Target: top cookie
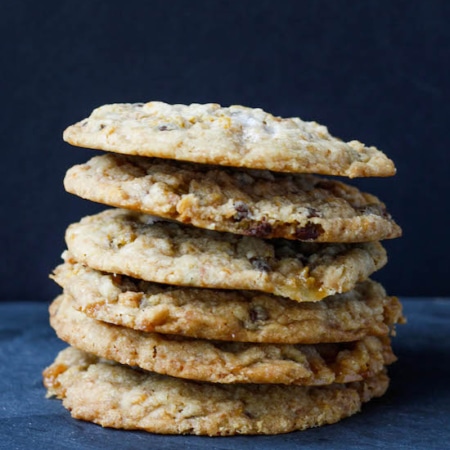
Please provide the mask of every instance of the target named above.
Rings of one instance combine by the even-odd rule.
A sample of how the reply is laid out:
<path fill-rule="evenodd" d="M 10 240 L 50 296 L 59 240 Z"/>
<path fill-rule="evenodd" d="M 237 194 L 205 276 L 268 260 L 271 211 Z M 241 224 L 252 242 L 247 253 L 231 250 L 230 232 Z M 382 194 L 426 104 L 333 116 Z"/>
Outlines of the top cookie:
<path fill-rule="evenodd" d="M 298 118 L 284 118 L 276 117 L 262 110 L 238 106 L 222 107 L 217 104 L 170 105 L 162 102 L 104 105 L 94 110 L 88 118 L 67 128 L 64 133 L 64 140 L 73 145 L 133 155 L 149 156 L 202 163 L 270 170 L 279 172 L 314 173 L 352 177 L 391 176 L 396 172 L 393 162 L 375 147 L 368 147 L 356 140 L 345 142 L 331 135 L 326 127 L 314 122 L 305 122 Z"/>

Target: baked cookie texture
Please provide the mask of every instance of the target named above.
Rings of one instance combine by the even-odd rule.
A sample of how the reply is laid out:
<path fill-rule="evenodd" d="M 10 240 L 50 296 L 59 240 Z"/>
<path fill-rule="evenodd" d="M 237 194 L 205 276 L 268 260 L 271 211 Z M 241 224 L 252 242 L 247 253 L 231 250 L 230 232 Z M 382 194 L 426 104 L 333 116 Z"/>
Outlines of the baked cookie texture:
<path fill-rule="evenodd" d="M 183 337 L 153 333 L 146 333 L 90 319 L 84 314 L 75 310 L 73 302 L 67 294 L 57 298 L 50 307 L 50 323 L 60 338 L 74 347 L 123 364 L 181 378 L 219 383 L 258 383 L 320 385 L 357 381 L 375 375 L 397 359 L 392 352 L 389 339 L 370 336 L 351 343 L 311 345 L 263 344 L 189 339 Z"/>
<path fill-rule="evenodd" d="M 102 359 L 69 347 L 61 352 L 53 363 L 44 372 L 44 383 L 48 390 L 48 395 L 62 399 L 65 406 L 74 418 L 90 421 L 106 427 L 143 430 L 156 433 L 222 436 L 238 434 L 278 434 L 333 423 L 358 412 L 363 404 L 372 398 L 382 396 L 390 383 L 384 371 L 363 381 L 343 385 L 337 384 L 319 387 L 266 385 L 221 385 L 188 381 L 139 370 Z"/>
<path fill-rule="evenodd" d="M 249 342 L 292 344 L 314 344 L 324 342 L 336 342 L 355 341 L 367 336 L 386 336 L 395 333 L 395 324 L 404 322 L 401 305 L 397 297 L 387 296 L 381 284 L 368 280 L 358 284 L 354 290 L 326 298 L 319 302 L 295 302 L 288 299 L 254 291 L 187 288 L 149 282 L 125 276 L 97 271 L 77 262 L 66 252 L 67 262 L 57 267 L 52 277 L 72 299 L 75 308 L 94 319 L 142 331 L 166 334 L 173 334 L 202 339 Z"/>
<path fill-rule="evenodd" d="M 208 164 L 269 170 L 279 172 L 312 173 L 354 177 L 377 176 L 390 176 L 395 174 L 395 164 L 373 145 L 368 147 L 356 140 L 345 142 L 331 135 L 326 127 L 315 122 L 306 122 L 298 118 L 278 118 L 260 109 L 237 106 L 223 107 L 217 104 L 170 105 L 162 102 L 145 103 L 104 105 L 94 110 L 88 118 L 67 128 L 64 132 L 64 140 L 73 145 L 119 153 L 182 160 Z"/>
<path fill-rule="evenodd" d="M 93 157 L 89 162 L 69 168 L 64 181 L 66 190 L 83 198 L 121 208 L 125 208 L 194 225 L 203 228 L 265 238 L 281 238 L 320 242 L 360 242 L 400 237 L 401 229 L 392 219 L 383 203 L 374 196 L 338 181 L 304 174 L 283 174 L 266 171 L 229 169 L 221 167 L 149 158 L 109 154 Z"/>
<path fill-rule="evenodd" d="M 364 280 L 387 262 L 386 252 L 379 242 L 348 244 L 320 244 L 283 240 L 265 240 L 258 238 L 195 228 L 173 222 L 163 221 L 141 213 L 115 208 L 84 218 L 79 222 L 68 227 L 66 237 L 68 248 L 76 260 L 98 270 L 126 275 L 145 280 L 168 284 L 209 288 L 257 290 L 282 296 L 298 301 L 318 301 L 327 296 L 348 291 L 354 288 L 357 283 Z"/>
<path fill-rule="evenodd" d="M 325 126 L 295 118 L 275 117 L 261 109 L 213 104 L 169 105 L 162 102 L 104 105 L 64 131 L 64 140 L 74 145 L 107 151 L 67 170 L 64 189 L 80 197 L 108 205 L 112 208 L 68 226 L 63 261 L 50 276 L 63 290 L 50 306 L 50 324 L 60 339 L 70 344 L 42 374 L 47 395 L 61 399 L 74 418 L 90 421 L 106 427 L 143 430 L 155 433 L 220 436 L 242 434 L 278 434 L 334 423 L 359 411 L 363 403 L 384 394 L 389 384 L 386 368 L 396 360 L 391 344 L 397 325 L 405 322 L 400 302 L 369 277 L 388 262 L 381 240 L 400 237 L 401 231 L 380 199 L 327 175 L 345 177 L 394 176 L 395 165 L 382 151 L 354 140 L 347 143 L 331 135 Z"/>

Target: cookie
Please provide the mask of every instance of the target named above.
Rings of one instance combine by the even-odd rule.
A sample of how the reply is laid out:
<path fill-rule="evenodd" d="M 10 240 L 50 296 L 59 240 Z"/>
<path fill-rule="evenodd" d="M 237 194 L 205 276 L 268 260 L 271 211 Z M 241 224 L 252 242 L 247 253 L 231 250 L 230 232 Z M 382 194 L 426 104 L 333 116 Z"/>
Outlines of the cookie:
<path fill-rule="evenodd" d="M 329 244 L 309 243 L 287 240 L 270 240 L 200 229 L 176 223 L 162 221 L 147 215 L 120 209 L 110 209 L 96 215 L 86 217 L 79 222 L 69 226 L 66 232 L 66 240 L 69 250 L 77 261 L 101 271 L 126 275 L 145 280 L 176 285 L 228 289 L 246 289 L 262 291 L 286 297 L 299 301 L 315 301 L 331 295 L 353 289 L 357 282 L 367 279 L 369 275 L 386 264 L 386 252 L 379 242 L 355 244 Z"/>
<path fill-rule="evenodd" d="M 74 166 L 68 170 L 64 182 L 67 191 L 90 200 L 191 224 L 197 227 L 265 238 L 281 238 L 320 242 L 360 242 L 399 237 L 402 231 L 386 211 L 385 205 L 374 196 L 360 191 L 341 182 L 304 174 L 296 175 L 253 170 L 240 170 L 150 158 L 105 154 L 93 158 L 85 164 Z"/>
<path fill-rule="evenodd" d="M 363 381 L 342 385 L 336 384 L 318 387 L 267 385 L 221 385 L 188 381 L 147 372 L 103 360 L 70 347 L 60 352 L 56 359 L 43 373 L 43 379 L 49 395 L 61 399 L 74 418 L 93 422 L 105 427 L 138 430 L 164 434 L 186 434 L 219 436 L 241 434 L 276 434 L 334 423 L 359 411 L 363 403 L 383 395 L 388 388 L 389 380 L 385 372 Z"/>
<path fill-rule="evenodd" d="M 395 174 L 395 165 L 384 153 L 372 146 L 368 147 L 356 140 L 345 142 L 331 135 L 326 127 L 313 122 L 305 122 L 298 118 L 278 118 L 262 110 L 239 106 L 222 107 L 217 104 L 170 105 L 162 102 L 104 105 L 94 110 L 88 118 L 67 128 L 64 132 L 64 140 L 73 145 L 127 154 L 182 160 L 201 163 L 269 170 L 280 172 L 313 173 L 345 176 L 349 177 L 390 176 Z"/>
<path fill-rule="evenodd" d="M 81 350 L 125 364 L 156 372 L 181 378 L 218 383 L 268 383 L 314 385 L 321 385 L 357 381 L 378 374 L 385 366 L 396 360 L 388 338 L 366 337 L 358 341 L 349 343 L 308 345 L 260 344 L 190 339 L 180 336 L 141 332 L 95 320 L 76 310 L 68 294 L 57 298 L 50 307 L 50 322 L 60 339 Z"/>
<path fill-rule="evenodd" d="M 295 344 L 299 343 L 308 344 L 357 340 L 369 335 L 384 336 L 394 332 L 394 324 L 404 322 L 401 305 L 397 298 L 387 296 L 381 285 L 373 281 L 362 282 L 351 292 L 336 295 L 315 303 L 299 303 L 280 297 L 253 291 L 214 290 L 178 287 L 148 282 L 124 276 L 96 271 L 74 261 L 66 254 L 67 262 L 57 267 L 51 277 L 74 299 L 74 306 L 91 318 L 142 331 L 181 335 L 203 339 L 250 342 Z"/>

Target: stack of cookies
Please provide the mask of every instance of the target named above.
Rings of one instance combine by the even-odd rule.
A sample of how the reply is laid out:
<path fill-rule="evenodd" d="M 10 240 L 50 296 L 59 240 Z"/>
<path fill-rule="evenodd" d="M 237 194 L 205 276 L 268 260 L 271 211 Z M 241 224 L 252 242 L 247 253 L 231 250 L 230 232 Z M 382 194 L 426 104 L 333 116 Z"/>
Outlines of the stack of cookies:
<path fill-rule="evenodd" d="M 64 291 L 50 306 L 50 323 L 60 338 L 70 344 L 43 373 L 48 394 L 60 398 L 74 417 L 110 427 L 145 430 L 156 433 L 214 435 L 283 433 L 335 422 L 360 410 L 362 404 L 385 393 L 389 382 L 386 367 L 395 360 L 390 341 L 396 324 L 404 321 L 398 299 L 387 295 L 382 286 L 368 278 L 388 261 L 381 240 L 398 237 L 402 232 L 379 199 L 327 175 L 349 177 L 394 175 L 395 165 L 380 151 L 356 141 L 346 143 L 330 135 L 324 126 L 296 118 L 280 119 L 260 110 L 240 106 L 222 107 L 216 104 L 169 105 L 158 101 L 144 104 L 113 104 L 95 109 L 90 117 L 68 128 L 63 135 L 70 144 L 106 151 L 86 163 L 70 168 L 65 177 L 66 191 L 112 207 L 69 226 L 66 233 L 67 250 L 63 254 L 64 262 L 51 275 Z"/>

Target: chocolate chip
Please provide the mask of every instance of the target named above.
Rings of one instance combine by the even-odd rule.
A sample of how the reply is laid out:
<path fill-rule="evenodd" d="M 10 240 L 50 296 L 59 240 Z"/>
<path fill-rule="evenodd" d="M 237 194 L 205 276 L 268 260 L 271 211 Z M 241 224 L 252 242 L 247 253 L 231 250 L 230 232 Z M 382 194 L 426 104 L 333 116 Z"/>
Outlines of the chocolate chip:
<path fill-rule="evenodd" d="M 236 209 L 236 214 L 232 217 L 235 221 L 239 222 L 248 217 L 250 213 L 250 209 L 249 209 L 248 205 L 241 201 L 237 201 L 234 205 L 235 211 Z"/>
<path fill-rule="evenodd" d="M 314 187 L 317 188 L 327 190 L 333 190 L 334 186 L 335 188 L 335 183 L 329 180 L 321 180 L 317 182 Z"/>
<path fill-rule="evenodd" d="M 364 215 L 368 215 L 372 214 L 380 216 L 387 218 L 391 217 L 384 206 L 380 204 L 375 203 L 359 207 L 355 207 L 355 210 L 359 212 L 360 214 Z"/>
<path fill-rule="evenodd" d="M 267 313 L 266 309 L 259 305 L 255 305 L 254 307 L 249 310 L 249 317 L 252 323 L 253 322 L 260 321 L 264 321 L 268 319 L 269 317 L 268 313 Z"/>
<path fill-rule="evenodd" d="M 119 274 L 112 274 L 111 278 L 114 285 L 116 285 L 116 286 L 121 284 L 123 280 L 123 276 Z"/>
<path fill-rule="evenodd" d="M 253 257 L 249 259 L 253 267 L 257 270 L 264 272 L 268 272 L 272 271 L 272 268 L 268 259 L 263 257 Z"/>
<path fill-rule="evenodd" d="M 270 224 L 263 220 L 261 222 L 251 225 L 247 231 L 247 234 L 251 236 L 259 237 L 263 238 L 269 236 L 272 232 L 273 228 Z"/>
<path fill-rule="evenodd" d="M 307 241 L 312 240 L 316 240 L 320 235 L 324 233 L 324 229 L 320 224 L 316 224 L 311 222 L 307 222 L 305 226 L 297 228 L 295 231 L 295 237 L 300 240 L 304 240 Z"/>
<path fill-rule="evenodd" d="M 302 266 L 307 266 L 309 262 L 309 257 L 301 253 L 298 253 L 294 256 L 304 265 Z"/>
<path fill-rule="evenodd" d="M 316 208 L 308 207 L 307 208 L 307 213 L 306 213 L 308 218 L 319 217 L 320 217 L 320 213 L 319 212 Z"/>
<path fill-rule="evenodd" d="M 104 124 L 100 124 L 99 129 L 101 130 L 105 128 L 107 126 Z"/>
<path fill-rule="evenodd" d="M 236 171 L 234 177 L 235 175 L 236 180 L 242 185 L 251 185 L 255 183 L 255 179 L 247 173 L 245 172 Z"/>
<path fill-rule="evenodd" d="M 159 131 L 167 131 L 168 129 L 169 128 L 165 125 L 160 126 L 158 127 Z"/>

